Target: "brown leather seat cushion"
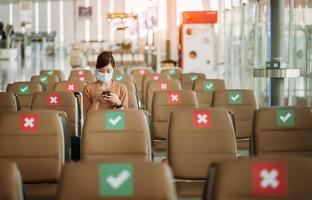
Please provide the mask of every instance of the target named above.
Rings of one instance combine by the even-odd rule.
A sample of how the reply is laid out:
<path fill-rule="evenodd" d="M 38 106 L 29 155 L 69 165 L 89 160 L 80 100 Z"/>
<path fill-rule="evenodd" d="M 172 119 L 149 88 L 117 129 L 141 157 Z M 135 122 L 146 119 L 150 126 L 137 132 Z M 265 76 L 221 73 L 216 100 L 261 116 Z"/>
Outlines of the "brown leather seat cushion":
<path fill-rule="evenodd" d="M 17 111 L 19 106 L 19 102 L 18 102 L 17 98 L 14 93 L 10 92 L 0 92 L 0 100 L 1 98 L 0 105 L 0 112 L 4 112 Z"/>

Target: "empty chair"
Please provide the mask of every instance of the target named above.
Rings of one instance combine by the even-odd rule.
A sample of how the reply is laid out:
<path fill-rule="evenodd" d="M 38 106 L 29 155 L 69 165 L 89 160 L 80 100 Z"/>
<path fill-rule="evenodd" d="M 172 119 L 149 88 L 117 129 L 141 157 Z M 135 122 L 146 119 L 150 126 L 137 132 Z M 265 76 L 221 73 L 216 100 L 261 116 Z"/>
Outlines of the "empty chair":
<path fill-rule="evenodd" d="M 16 164 L 13 162 L 6 160 L 0 160 L 0 199 L 5 200 L 23 200 L 24 198 L 23 189 L 23 185 L 21 176 Z"/>
<path fill-rule="evenodd" d="M 0 100 L 1 98 L 0 105 L 0 113 L 2 112 L 15 111 L 20 110 L 20 104 L 18 100 L 16 95 L 14 93 L 10 92 L 0 92 Z"/>
<path fill-rule="evenodd" d="M 152 106 L 152 118 L 153 140 L 153 147 L 156 149 L 166 149 L 167 145 L 168 125 L 170 113 L 174 111 L 198 107 L 198 104 L 195 93 L 194 91 L 164 91 L 160 92 L 154 92 L 154 96 Z"/>
<path fill-rule="evenodd" d="M 169 68 L 164 68 L 161 70 L 161 74 L 167 74 L 171 77 L 169 78 L 176 79 L 180 80 L 180 77 L 182 73 L 182 69 L 179 67 L 167 67 Z"/>
<path fill-rule="evenodd" d="M 201 73 L 182 73 L 180 76 L 181 83 L 183 91 L 184 90 L 192 90 L 193 88 L 194 82 L 200 80 L 204 80 L 206 79 L 205 74 Z"/>
<path fill-rule="evenodd" d="M 71 76 L 81 76 L 85 75 L 90 76 L 88 75 L 93 75 L 92 71 L 87 69 L 80 69 L 79 68 L 71 70 L 70 75 Z"/>
<path fill-rule="evenodd" d="M 43 92 L 39 93 L 35 93 L 32 100 L 31 109 L 35 109 L 56 110 L 61 110 L 65 112 L 67 116 L 69 124 L 70 135 L 73 136 L 77 136 L 78 134 L 78 124 L 79 118 L 78 120 L 79 115 L 78 104 L 74 94 L 73 93 L 65 92 Z"/>
<path fill-rule="evenodd" d="M 128 91 L 128 109 L 132 109 L 137 110 L 139 109 L 138 100 L 136 95 L 135 92 L 131 91 Z"/>
<path fill-rule="evenodd" d="M 118 163 L 83 162 L 78 163 L 68 164 L 63 167 L 61 181 L 58 190 L 58 200 L 65 200 L 73 199 L 78 200 L 99 200 L 104 198 L 123 199 L 144 199 L 167 200 L 173 200 L 177 199 L 171 171 L 168 166 L 160 163 L 144 162 Z"/>
<path fill-rule="evenodd" d="M 64 70 L 52 69 L 48 69 L 46 70 L 42 70 L 40 71 L 40 75 L 52 75 L 52 74 L 56 75 L 59 79 L 59 81 L 64 81 L 65 79 L 65 75 L 63 71 Z"/>
<path fill-rule="evenodd" d="M 152 103 L 154 92 L 159 91 L 171 91 L 182 90 L 181 86 L 180 81 L 175 79 L 170 79 L 172 80 L 153 80 L 148 82 L 147 87 L 147 93 L 145 105 L 145 109 L 149 111 L 150 113 L 152 110 Z"/>
<path fill-rule="evenodd" d="M 64 81 L 56 83 L 55 83 L 54 87 L 54 91 L 58 91 L 63 92 L 61 91 L 72 92 L 81 92 L 82 94 L 84 86 L 87 85 L 86 82 L 82 81 L 77 80 L 79 81 Z"/>
<path fill-rule="evenodd" d="M 6 113 L 0 115 L 0 159 L 6 159 L 15 161 L 20 171 L 25 185 L 26 196 L 31 197 L 51 197 L 55 196 L 56 188 L 61 172 L 61 167 L 64 162 L 64 131 L 62 121 L 64 114 L 59 111 L 42 111 L 37 110 L 33 111 L 22 111 Z"/>
<path fill-rule="evenodd" d="M 68 80 L 71 81 L 83 81 L 89 83 L 95 82 L 96 80 L 96 79 L 95 75 L 91 74 L 86 74 L 80 75 L 73 74 L 71 75 L 70 76 Z"/>
<path fill-rule="evenodd" d="M 8 84 L 6 90 L 7 92 L 11 92 L 16 94 L 20 103 L 21 109 L 22 110 L 26 110 L 30 109 L 32 98 L 34 93 L 43 91 L 42 86 L 40 83 L 34 82 L 16 82 L 14 83 Z"/>
<path fill-rule="evenodd" d="M 213 91 L 218 90 L 225 90 L 225 83 L 223 79 L 207 79 L 205 80 L 201 80 L 195 81 L 193 90 L 195 90 L 199 106 L 202 107 L 211 107 L 212 105 L 213 95 Z"/>
<path fill-rule="evenodd" d="M 59 80 L 58 76 L 51 74 L 53 75 L 46 75 L 32 76 L 31 78 L 31 82 L 38 82 L 44 85 L 47 92 L 48 91 L 52 91 L 55 83 L 59 82 Z"/>
<path fill-rule="evenodd" d="M 102 110 L 88 114 L 84 124 L 82 138 L 82 160 L 85 161 L 95 160 L 104 161 L 114 161 L 151 160 L 151 142 L 148 123 L 146 115 L 144 111 L 128 110 Z"/>
<path fill-rule="evenodd" d="M 231 117 L 227 109 L 219 108 L 206 108 L 202 109 L 190 109 L 182 111 L 178 111 L 172 112 L 170 119 L 168 141 L 168 161 L 173 171 L 174 177 L 176 179 L 176 187 L 178 196 L 197 197 L 202 195 L 204 191 L 204 185 L 210 164 L 217 161 L 236 158 L 236 147 L 233 123 L 232 122 Z M 232 183 L 231 178 L 227 182 Z M 236 184 L 240 182 L 235 182 Z"/>
<path fill-rule="evenodd" d="M 250 138 L 252 131 L 252 127 L 254 112 L 257 108 L 256 99 L 254 95 L 253 90 L 245 90 L 239 89 L 241 90 L 232 90 L 214 91 L 213 98 L 213 107 L 224 107 L 229 109 L 233 111 L 235 120 L 235 130 L 237 142 L 237 147 L 240 149 L 249 149 Z"/>
<path fill-rule="evenodd" d="M 252 146 L 253 154 L 257 156 L 261 156 L 265 155 L 272 156 L 286 156 L 291 155 L 312 156 L 312 116 L 311 111 L 309 107 L 293 106 L 282 106 L 284 107 L 279 107 L 261 108 L 255 112 L 252 140 Z"/>
<path fill-rule="evenodd" d="M 261 200 L 291 199 L 302 200 L 312 199 L 312 192 L 311 188 L 312 176 L 311 170 L 312 166 L 312 160 L 298 157 L 280 158 L 265 158 L 250 158 L 219 162 L 212 165 L 209 172 L 208 182 L 204 198 L 206 200 L 223 200 L 227 199 L 244 200 L 248 199 Z"/>
<path fill-rule="evenodd" d="M 142 99 L 143 82 L 143 78 L 145 74 L 152 74 L 153 72 L 151 68 L 141 67 L 143 68 L 135 68 L 131 70 L 131 74 L 136 84 L 137 88 L 137 93 L 139 98 Z"/>
<path fill-rule="evenodd" d="M 147 85 L 149 81 L 154 80 L 169 80 L 169 75 L 165 74 L 153 73 L 155 74 L 145 74 L 143 78 L 142 87 L 142 100 L 144 104 L 146 100 L 147 89 Z"/>

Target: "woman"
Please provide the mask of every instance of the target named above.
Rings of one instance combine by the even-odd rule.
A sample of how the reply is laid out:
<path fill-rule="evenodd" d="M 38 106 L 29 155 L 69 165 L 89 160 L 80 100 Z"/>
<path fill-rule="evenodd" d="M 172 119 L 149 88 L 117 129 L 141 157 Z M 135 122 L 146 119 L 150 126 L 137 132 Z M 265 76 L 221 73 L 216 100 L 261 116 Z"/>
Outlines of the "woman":
<path fill-rule="evenodd" d="M 124 109 L 128 107 L 128 95 L 126 86 L 113 80 L 113 75 L 115 66 L 115 62 L 111 52 L 104 51 L 98 56 L 96 66 L 96 74 L 97 82 L 89 84 L 84 88 L 83 93 L 83 99 L 84 113 L 85 117 L 88 113 L 102 109 Z"/>

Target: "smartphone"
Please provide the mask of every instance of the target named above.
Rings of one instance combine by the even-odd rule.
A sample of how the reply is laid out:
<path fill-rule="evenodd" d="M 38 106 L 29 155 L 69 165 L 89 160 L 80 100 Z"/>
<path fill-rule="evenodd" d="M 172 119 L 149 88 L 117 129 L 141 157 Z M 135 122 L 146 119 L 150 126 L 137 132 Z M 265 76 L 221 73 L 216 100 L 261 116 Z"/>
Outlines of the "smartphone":
<path fill-rule="evenodd" d="M 104 91 L 103 90 L 102 95 L 106 95 L 109 96 L 110 95 L 110 91 Z"/>

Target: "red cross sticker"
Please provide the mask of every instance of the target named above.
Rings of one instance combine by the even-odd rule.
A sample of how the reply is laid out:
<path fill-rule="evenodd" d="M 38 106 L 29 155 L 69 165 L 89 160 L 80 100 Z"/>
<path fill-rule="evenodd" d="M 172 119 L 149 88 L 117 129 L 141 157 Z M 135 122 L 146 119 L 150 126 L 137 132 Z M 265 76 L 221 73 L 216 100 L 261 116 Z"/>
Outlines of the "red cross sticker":
<path fill-rule="evenodd" d="M 169 89 L 168 84 L 167 82 L 161 82 L 160 85 L 160 90 L 168 90 Z"/>
<path fill-rule="evenodd" d="M 195 110 L 197 111 L 193 111 L 193 124 L 195 128 L 211 128 L 212 126 L 212 115 L 210 111 L 204 110 Z"/>
<path fill-rule="evenodd" d="M 143 69 L 142 69 L 138 72 L 142 75 L 144 75 L 145 74 L 145 70 Z"/>
<path fill-rule="evenodd" d="M 67 82 L 66 85 L 66 92 L 75 92 L 76 90 L 76 83 L 72 82 Z"/>
<path fill-rule="evenodd" d="M 286 187 L 285 166 L 286 165 L 282 162 L 254 162 L 252 167 L 253 185 L 253 193 L 258 196 L 282 196 L 286 195 L 287 191 Z"/>
<path fill-rule="evenodd" d="M 159 80 L 160 75 L 158 73 L 157 75 L 153 75 L 153 80 Z"/>
<path fill-rule="evenodd" d="M 78 73 L 78 75 L 83 75 L 84 73 L 84 71 L 83 70 L 79 70 Z"/>
<path fill-rule="evenodd" d="M 85 78 L 82 74 L 80 77 L 79 75 L 79 80 L 82 81 L 86 80 L 85 79 Z"/>
<path fill-rule="evenodd" d="M 50 106 L 60 106 L 61 104 L 61 95 L 56 93 L 49 93 L 51 94 L 47 94 L 47 105 Z"/>
<path fill-rule="evenodd" d="M 181 92 L 168 92 L 167 95 L 169 105 L 170 104 L 175 104 L 173 105 L 180 104 L 182 103 L 182 101 Z"/>
<path fill-rule="evenodd" d="M 37 131 L 39 127 L 39 118 L 38 114 L 20 114 L 20 129 L 21 131 L 25 131 L 30 132 Z"/>

